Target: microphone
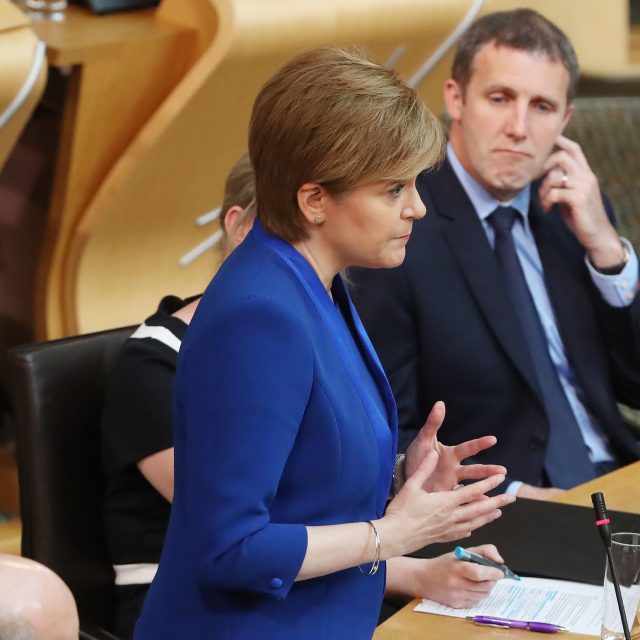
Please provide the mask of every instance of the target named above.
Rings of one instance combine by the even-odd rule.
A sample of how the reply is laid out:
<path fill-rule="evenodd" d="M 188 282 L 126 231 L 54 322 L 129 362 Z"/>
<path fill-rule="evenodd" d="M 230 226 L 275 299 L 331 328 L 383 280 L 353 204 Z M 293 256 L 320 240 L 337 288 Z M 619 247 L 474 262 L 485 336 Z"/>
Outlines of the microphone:
<path fill-rule="evenodd" d="M 610 520 L 607 513 L 603 494 L 601 491 L 591 494 L 593 506 L 596 514 L 596 522 L 595 522 L 605 547 L 610 550 L 611 546 L 611 539 Z"/>
<path fill-rule="evenodd" d="M 624 633 L 625 640 L 631 640 L 618 578 L 613 559 L 611 548 L 611 539 L 610 520 L 607 513 L 603 492 L 597 492 L 590 495 L 596 515 L 596 525 L 598 529 L 607 553 L 608 563 L 611 573 L 615 593 Z"/>

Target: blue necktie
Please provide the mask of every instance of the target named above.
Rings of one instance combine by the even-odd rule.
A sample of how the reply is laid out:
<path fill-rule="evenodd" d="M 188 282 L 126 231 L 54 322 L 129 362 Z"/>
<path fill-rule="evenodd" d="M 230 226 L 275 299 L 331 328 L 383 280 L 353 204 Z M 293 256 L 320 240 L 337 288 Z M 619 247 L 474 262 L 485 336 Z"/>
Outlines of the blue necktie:
<path fill-rule="evenodd" d="M 508 293 L 523 331 L 542 395 L 549 423 L 549 436 L 545 458 L 545 470 L 552 485 L 561 488 L 570 488 L 595 477 L 595 470 L 589 459 L 586 445 L 549 353 L 548 342 L 530 291 L 526 282 L 511 233 L 512 226 L 519 213 L 515 208 L 500 206 L 487 218 L 495 232 L 495 253 L 506 284 Z"/>

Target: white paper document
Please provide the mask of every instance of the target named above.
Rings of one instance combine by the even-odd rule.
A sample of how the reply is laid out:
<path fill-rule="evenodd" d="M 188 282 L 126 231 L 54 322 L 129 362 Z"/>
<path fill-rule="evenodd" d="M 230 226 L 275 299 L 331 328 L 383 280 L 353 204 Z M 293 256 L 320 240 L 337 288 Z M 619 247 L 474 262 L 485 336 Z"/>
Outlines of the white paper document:
<path fill-rule="evenodd" d="M 521 581 L 503 580 L 499 581 L 489 596 L 472 608 L 464 609 L 455 609 L 425 599 L 416 607 L 416 611 L 463 618 L 467 616 L 486 615 L 516 620 L 552 623 L 564 627 L 573 632 L 589 635 L 600 636 L 603 607 L 603 587 L 566 581 L 524 577 Z"/>

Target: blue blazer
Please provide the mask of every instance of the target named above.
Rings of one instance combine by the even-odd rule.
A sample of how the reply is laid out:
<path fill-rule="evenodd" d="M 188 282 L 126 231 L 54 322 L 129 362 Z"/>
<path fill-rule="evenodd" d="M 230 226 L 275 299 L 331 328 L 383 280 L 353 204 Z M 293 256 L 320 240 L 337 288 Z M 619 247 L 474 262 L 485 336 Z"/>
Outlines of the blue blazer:
<path fill-rule="evenodd" d="M 354 281 L 353 298 L 389 377 L 398 405 L 401 449 L 412 440 L 435 400 L 445 400 L 448 414 L 438 437 L 449 445 L 491 433 L 499 438 L 496 445 L 478 456 L 478 462 L 503 464 L 515 478 L 536 485 L 542 482 L 549 425 L 523 335 L 501 279 L 499 267 L 476 212 L 447 160 L 441 167 L 421 175 L 417 186 L 428 212 L 425 218 L 415 223 L 403 266 L 388 270 L 359 270 L 351 275 Z M 623 423 L 615 401 L 640 406 L 640 295 L 629 308 L 617 309 L 607 305 L 593 285 L 584 262 L 584 249 L 565 225 L 557 209 L 545 215 L 537 199 L 538 184 L 533 183 L 530 220 L 544 269 L 546 282 L 564 344 L 591 414 L 595 415 L 622 462 L 627 463 L 640 457 L 638 444 Z"/>
<path fill-rule="evenodd" d="M 365 640 L 373 634 L 384 589 L 384 569 L 372 577 L 353 568 L 311 580 L 294 582 L 307 550 L 306 525 L 325 525 L 368 520 L 382 516 L 391 481 L 397 429 L 396 407 L 385 376 L 339 276 L 333 281 L 334 304 L 310 265 L 290 245 L 266 233 L 258 224 L 221 268 L 204 295 L 181 348 L 174 394 L 175 490 L 171 516 L 159 570 L 149 592 L 134 636 L 136 640 L 225 639 Z"/>

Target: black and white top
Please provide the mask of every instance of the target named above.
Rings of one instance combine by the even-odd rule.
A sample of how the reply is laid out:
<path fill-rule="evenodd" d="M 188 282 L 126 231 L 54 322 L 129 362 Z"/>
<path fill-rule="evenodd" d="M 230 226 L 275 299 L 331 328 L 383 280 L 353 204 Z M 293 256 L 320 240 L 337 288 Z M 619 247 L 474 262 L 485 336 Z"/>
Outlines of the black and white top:
<path fill-rule="evenodd" d="M 108 387 L 102 419 L 103 449 L 103 461 L 108 483 L 105 500 L 105 521 L 107 540 L 116 573 L 116 585 L 148 584 L 153 577 L 161 552 L 170 512 L 170 503 L 154 489 L 137 468 L 137 461 L 173 446 L 172 419 L 172 394 L 178 351 L 187 327 L 183 321 L 170 315 L 194 299 L 183 300 L 174 296 L 166 296 L 161 302 L 157 312 L 140 325 L 126 342 L 116 364 Z"/>

